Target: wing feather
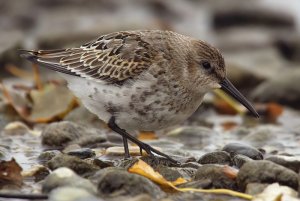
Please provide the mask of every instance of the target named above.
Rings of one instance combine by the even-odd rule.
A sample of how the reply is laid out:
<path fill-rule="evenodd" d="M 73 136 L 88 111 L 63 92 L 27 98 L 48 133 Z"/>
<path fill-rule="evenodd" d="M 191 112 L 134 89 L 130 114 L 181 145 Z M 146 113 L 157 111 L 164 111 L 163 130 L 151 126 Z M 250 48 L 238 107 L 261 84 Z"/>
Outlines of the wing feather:
<path fill-rule="evenodd" d="M 93 41 L 85 44 L 78 48 L 74 48 L 55 50 L 45 50 L 33 51 L 21 50 L 21 55 L 34 62 L 44 65 L 48 68 L 56 71 L 86 78 L 98 81 L 102 81 L 119 83 L 128 79 L 134 77 L 150 67 L 154 61 L 152 60 L 158 52 L 147 42 L 142 39 L 140 34 L 133 32 L 118 32 L 116 33 L 104 35 Z"/>

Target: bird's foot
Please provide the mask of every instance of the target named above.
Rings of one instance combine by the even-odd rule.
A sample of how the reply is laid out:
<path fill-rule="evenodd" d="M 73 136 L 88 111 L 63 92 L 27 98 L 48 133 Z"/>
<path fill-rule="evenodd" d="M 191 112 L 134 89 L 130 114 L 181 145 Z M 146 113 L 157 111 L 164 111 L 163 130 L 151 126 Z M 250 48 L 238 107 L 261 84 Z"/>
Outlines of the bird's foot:
<path fill-rule="evenodd" d="M 173 163 L 177 164 L 181 163 L 177 161 L 172 158 L 166 154 L 165 154 L 149 145 L 145 143 L 141 142 L 136 144 L 140 147 L 140 152 L 142 156 L 142 150 L 145 150 L 148 155 L 154 159 L 157 160 L 155 155 L 154 154 L 154 153 L 167 159 Z"/>

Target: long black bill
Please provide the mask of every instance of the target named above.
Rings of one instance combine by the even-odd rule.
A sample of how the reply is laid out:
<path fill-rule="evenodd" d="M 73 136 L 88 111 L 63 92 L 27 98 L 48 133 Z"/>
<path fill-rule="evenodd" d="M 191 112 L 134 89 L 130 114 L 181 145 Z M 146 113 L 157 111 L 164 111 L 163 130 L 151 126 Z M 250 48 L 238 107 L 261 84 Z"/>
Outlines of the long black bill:
<path fill-rule="evenodd" d="M 223 90 L 226 92 L 238 101 L 248 109 L 253 115 L 254 116 L 258 118 L 259 116 L 259 115 L 249 101 L 241 94 L 227 78 L 224 79 L 224 80 L 220 82 L 221 88 Z"/>

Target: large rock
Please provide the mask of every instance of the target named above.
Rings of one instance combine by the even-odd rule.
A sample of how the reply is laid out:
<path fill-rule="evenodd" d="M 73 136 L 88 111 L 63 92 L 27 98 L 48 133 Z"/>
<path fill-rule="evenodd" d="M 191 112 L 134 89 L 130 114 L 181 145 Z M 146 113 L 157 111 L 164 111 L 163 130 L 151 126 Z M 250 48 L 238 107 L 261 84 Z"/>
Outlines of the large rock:
<path fill-rule="evenodd" d="M 254 147 L 250 146 L 246 144 L 238 143 L 230 143 L 226 145 L 225 145 L 222 150 L 230 154 L 232 157 L 238 154 L 244 155 L 248 157 L 253 159 L 254 160 L 261 160 L 263 159 L 263 155 L 262 154 L 259 150 Z"/>
<path fill-rule="evenodd" d="M 297 173 L 282 166 L 269 161 L 252 161 L 244 164 L 241 168 L 238 173 L 237 180 L 238 186 L 244 191 L 246 188 L 247 184 L 252 183 L 269 183 L 269 184 L 277 182 L 282 185 L 285 185 L 297 190 L 299 185 L 298 183 L 299 177 Z"/>
<path fill-rule="evenodd" d="M 144 177 L 136 174 L 132 174 L 124 170 L 116 168 L 106 168 L 99 171 L 94 175 L 92 180 L 97 184 L 99 196 L 109 197 L 111 198 L 121 196 L 135 196 L 141 194 L 149 194 L 152 198 L 158 199 L 164 197 L 165 193 L 155 184 L 151 181 Z"/>
<path fill-rule="evenodd" d="M 88 128 L 84 126 L 71 122 L 65 121 L 61 121 L 63 122 L 52 123 L 50 124 L 43 130 L 42 135 L 42 144 L 55 147 L 62 146 L 73 143 L 78 143 L 80 142 L 84 145 L 89 144 L 90 140 L 84 140 L 81 138 L 87 138 L 92 137 L 93 139 L 93 143 L 101 142 L 105 142 L 106 141 L 106 137 L 101 130 L 96 129 L 92 128 Z"/>

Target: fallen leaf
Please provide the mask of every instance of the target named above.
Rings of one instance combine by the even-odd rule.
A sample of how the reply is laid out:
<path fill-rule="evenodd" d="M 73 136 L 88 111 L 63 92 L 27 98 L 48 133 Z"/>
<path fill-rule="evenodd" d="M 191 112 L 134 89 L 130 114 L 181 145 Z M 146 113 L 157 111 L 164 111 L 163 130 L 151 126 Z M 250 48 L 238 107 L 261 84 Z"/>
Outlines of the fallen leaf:
<path fill-rule="evenodd" d="M 23 179 L 21 173 L 22 169 L 19 165 L 15 160 L 14 158 L 10 161 L 0 161 L 0 187 L 7 185 L 14 185 L 21 186 Z"/>
<path fill-rule="evenodd" d="M 224 194 L 249 200 L 252 200 L 253 196 L 246 194 L 227 189 L 205 189 L 185 188 L 179 188 L 175 186 L 179 184 L 185 183 L 187 182 L 184 178 L 179 178 L 175 181 L 171 182 L 166 180 L 162 175 L 157 172 L 153 170 L 153 168 L 143 161 L 139 160 L 128 169 L 129 172 L 141 175 L 147 178 L 160 185 L 164 188 L 171 188 L 177 191 L 184 192 L 196 192 L 205 193 L 220 194 Z"/>
<path fill-rule="evenodd" d="M 266 103 L 257 105 L 257 110 L 261 116 L 262 116 L 268 121 L 273 123 L 277 121 L 278 117 L 283 113 L 283 107 L 280 105 L 276 103 L 270 102 L 271 103 Z"/>
<path fill-rule="evenodd" d="M 236 127 L 237 125 L 237 123 L 232 121 L 228 121 L 226 122 L 225 122 L 221 124 L 224 130 L 230 130 Z"/>
<path fill-rule="evenodd" d="M 223 167 L 222 170 L 225 175 L 229 178 L 232 179 L 236 179 L 238 172 L 238 170 L 226 165 L 226 166 Z"/>
<path fill-rule="evenodd" d="M 158 139 L 158 138 L 154 132 L 151 132 L 141 131 L 138 136 L 138 139 L 141 140 L 147 140 Z"/>
<path fill-rule="evenodd" d="M 74 108 L 77 103 L 76 99 L 73 95 L 66 87 L 58 85 L 50 84 L 46 84 L 42 90 L 32 90 L 29 95 L 31 96 L 33 106 L 32 107 L 31 114 L 26 118 L 31 122 L 38 122 L 42 123 L 52 121 L 50 120 L 60 119 L 64 117 L 68 112 Z"/>

